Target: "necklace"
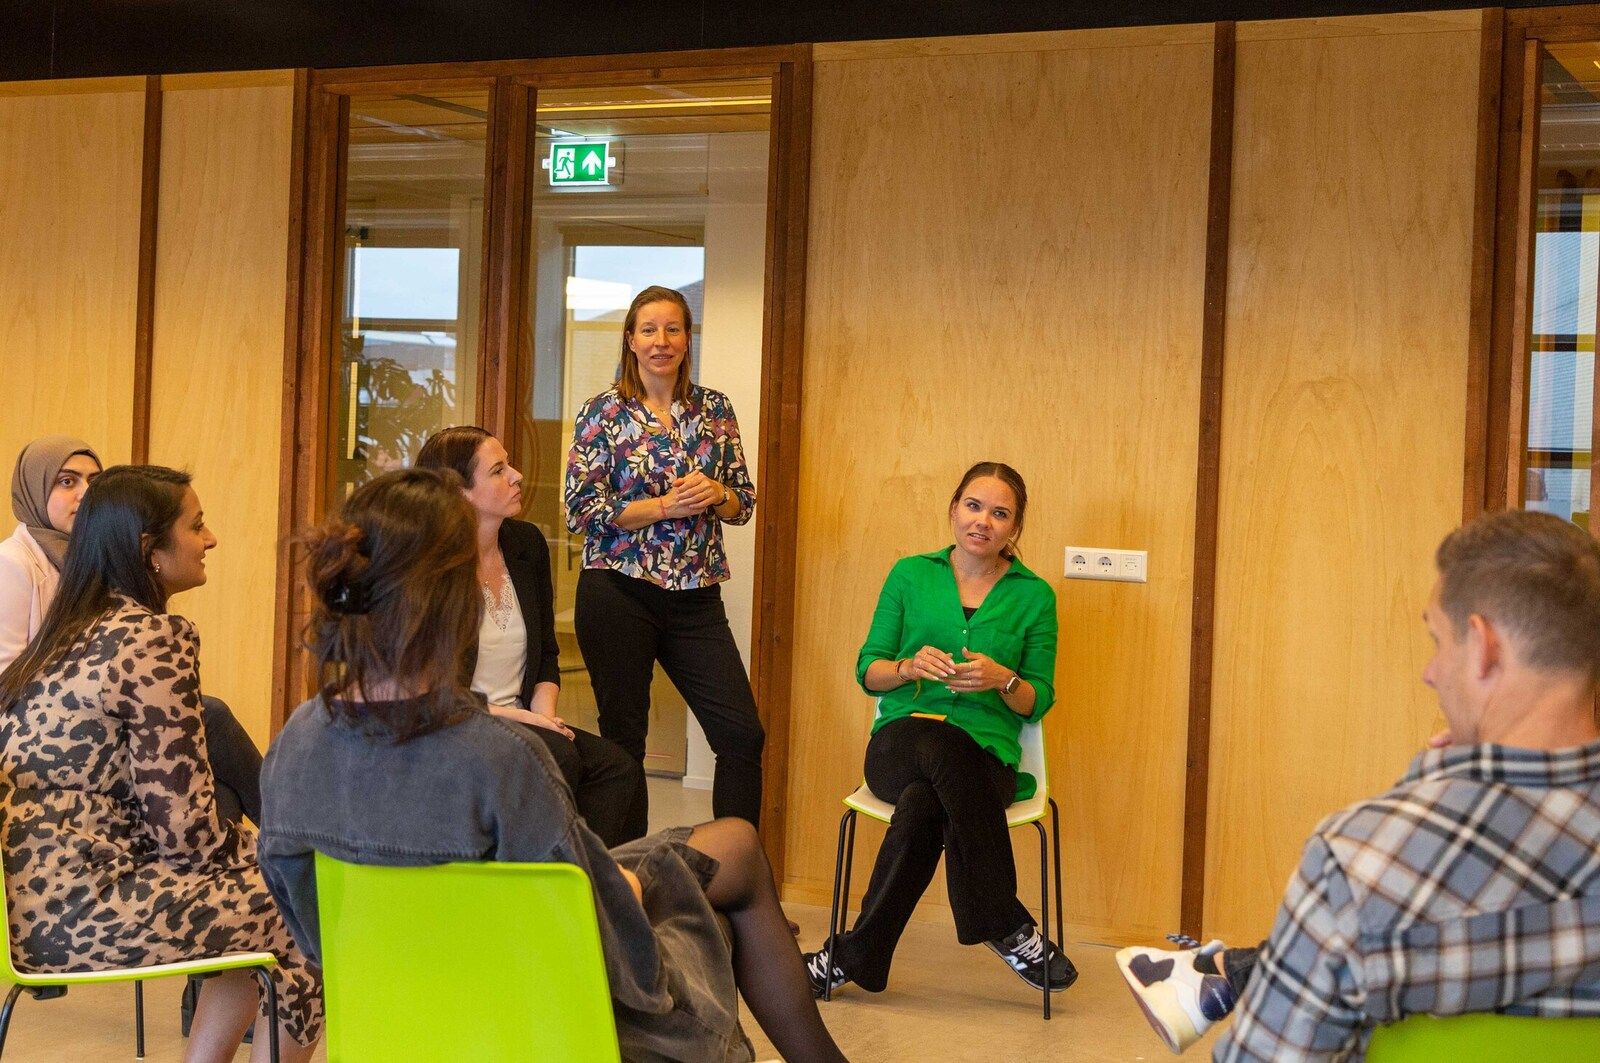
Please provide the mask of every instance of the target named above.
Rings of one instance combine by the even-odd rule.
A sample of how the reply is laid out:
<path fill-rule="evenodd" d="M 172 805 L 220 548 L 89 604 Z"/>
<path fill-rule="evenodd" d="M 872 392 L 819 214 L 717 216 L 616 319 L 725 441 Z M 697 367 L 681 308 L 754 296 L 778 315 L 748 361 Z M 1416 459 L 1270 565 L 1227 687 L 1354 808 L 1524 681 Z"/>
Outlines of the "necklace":
<path fill-rule="evenodd" d="M 1008 563 L 1004 558 L 1000 558 L 992 565 L 983 572 L 968 574 L 962 574 L 958 567 L 957 572 L 960 577 L 967 580 L 980 580 L 989 578 L 999 573 Z"/>

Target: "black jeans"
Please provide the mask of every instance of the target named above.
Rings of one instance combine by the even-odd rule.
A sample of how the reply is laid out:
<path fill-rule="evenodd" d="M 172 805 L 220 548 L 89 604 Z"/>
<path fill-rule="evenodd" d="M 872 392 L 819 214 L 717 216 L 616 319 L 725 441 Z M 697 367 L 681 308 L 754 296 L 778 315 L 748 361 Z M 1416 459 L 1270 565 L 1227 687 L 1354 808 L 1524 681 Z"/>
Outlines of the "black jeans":
<path fill-rule="evenodd" d="M 547 728 L 530 727 L 549 749 L 572 793 L 577 812 L 608 849 L 646 835 L 647 831 L 647 791 L 643 765 L 612 741 L 574 727 L 572 739 Z"/>
<path fill-rule="evenodd" d="M 207 756 L 215 781 L 215 797 L 218 816 L 225 822 L 238 823 L 245 815 L 254 823 L 260 824 L 261 804 L 259 781 L 263 758 L 259 749 L 225 703 L 214 697 L 202 696 L 202 718 L 206 736 Z"/>
<path fill-rule="evenodd" d="M 216 809 L 219 819 L 225 823 L 239 824 L 244 816 L 260 825 L 261 803 L 259 782 L 263 755 L 224 701 L 204 694 L 201 699 L 208 761 L 213 772 Z M 179 1003 L 183 1036 L 188 1036 L 202 981 L 191 977 Z M 243 1043 L 250 1043 L 251 1033 L 247 1031 Z"/>
<path fill-rule="evenodd" d="M 958 727 L 932 719 L 904 718 L 884 725 L 869 739 L 865 767 L 866 780 L 874 795 L 896 807 L 874 867 L 861 912 L 852 930 L 838 939 L 832 960 L 862 988 L 877 992 L 886 986 L 893 952 L 918 900 L 928 888 L 942 852 L 946 859 L 947 887 L 960 943 L 971 944 L 1003 938 L 1035 922 L 1017 897 L 1016 873 L 1005 813 L 1015 794 L 1016 770 L 1003 764 Z"/>
<path fill-rule="evenodd" d="M 736 816 L 758 825 L 760 815 L 764 734 L 747 674 L 730 630 L 718 585 L 674 592 L 605 568 L 582 570 L 576 591 L 574 624 L 579 646 L 593 684 L 601 733 L 643 763 L 649 722 L 650 690 L 654 663 L 658 661 L 699 722 L 716 757 L 712 799 L 713 812 L 716 817 Z"/>

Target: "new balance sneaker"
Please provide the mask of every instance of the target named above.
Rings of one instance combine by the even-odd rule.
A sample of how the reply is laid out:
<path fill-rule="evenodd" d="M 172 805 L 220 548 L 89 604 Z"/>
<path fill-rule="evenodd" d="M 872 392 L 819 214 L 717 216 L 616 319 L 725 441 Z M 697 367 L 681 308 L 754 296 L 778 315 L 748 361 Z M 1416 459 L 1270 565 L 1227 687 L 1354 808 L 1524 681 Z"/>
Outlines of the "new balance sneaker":
<path fill-rule="evenodd" d="M 1224 947 L 1220 940 L 1201 946 L 1191 938 L 1173 937 L 1174 942 L 1190 946 L 1179 950 L 1139 947 L 1124 948 L 1115 955 L 1117 965 L 1149 1023 L 1173 1053 L 1180 1053 L 1194 1043 L 1215 1023 L 1230 1013 L 1236 1004 L 1236 992 L 1223 975 L 1197 969 L 1195 961 L 1200 957 L 1216 957 Z M 1215 961 L 1205 965 L 1215 969 Z"/>
<path fill-rule="evenodd" d="M 1056 945 L 1045 940 L 1031 923 L 1007 938 L 985 942 L 988 947 L 1004 960 L 1017 975 L 1036 990 L 1044 989 L 1047 969 L 1050 992 L 1060 992 L 1070 987 L 1077 978 L 1078 972 Z"/>
<path fill-rule="evenodd" d="M 824 994 L 840 987 L 852 980 L 838 966 L 831 963 L 829 950 L 825 947 L 815 952 L 806 953 L 801 957 L 804 961 L 814 997 L 820 999 Z"/>

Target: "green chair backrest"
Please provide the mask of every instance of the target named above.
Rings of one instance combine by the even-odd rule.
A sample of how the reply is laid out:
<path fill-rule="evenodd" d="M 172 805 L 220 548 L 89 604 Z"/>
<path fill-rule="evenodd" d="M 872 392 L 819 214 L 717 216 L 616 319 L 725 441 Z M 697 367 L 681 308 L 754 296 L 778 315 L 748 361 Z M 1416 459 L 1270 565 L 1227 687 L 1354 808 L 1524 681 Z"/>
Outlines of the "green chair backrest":
<path fill-rule="evenodd" d="M 348 864 L 319 853 L 315 855 L 330 1063 L 471 1060 L 614 1063 L 619 1056 L 610 996 L 589 879 L 573 864 L 452 864 L 406 868 Z"/>
<path fill-rule="evenodd" d="M 1482 1013 L 1448 1017 L 1413 1015 L 1395 1024 L 1378 1028 L 1372 1035 L 1367 1056 L 1368 1063 L 1560 1063 L 1564 1061 L 1600 1060 L 1600 1018 L 1541 1018 Z"/>

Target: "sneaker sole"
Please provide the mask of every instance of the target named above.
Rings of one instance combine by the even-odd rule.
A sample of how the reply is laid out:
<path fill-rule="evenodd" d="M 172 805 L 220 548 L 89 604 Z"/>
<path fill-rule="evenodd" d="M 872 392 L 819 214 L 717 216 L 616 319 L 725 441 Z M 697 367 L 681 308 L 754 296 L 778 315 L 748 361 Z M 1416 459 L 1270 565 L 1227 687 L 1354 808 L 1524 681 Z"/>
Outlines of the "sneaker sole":
<path fill-rule="evenodd" d="M 1117 966 L 1134 998 L 1150 1025 L 1173 1054 L 1181 1054 L 1184 1048 L 1198 1040 L 1200 1036 L 1187 1014 L 1168 989 L 1163 993 L 1156 992 L 1154 987 L 1146 987 L 1130 970 L 1128 964 L 1142 951 L 1137 948 L 1127 948 L 1117 952 L 1115 957 Z"/>
<path fill-rule="evenodd" d="M 1001 959 L 1005 967 L 1036 992 L 1042 991 L 1044 987 L 1032 981 L 1014 967 L 1000 950 L 987 940 L 984 944 Z M 1051 986 L 1049 992 L 1054 993 L 1063 992 L 1072 986 L 1077 979 L 1078 973 L 1074 967 L 1064 983 L 1059 986 Z"/>

